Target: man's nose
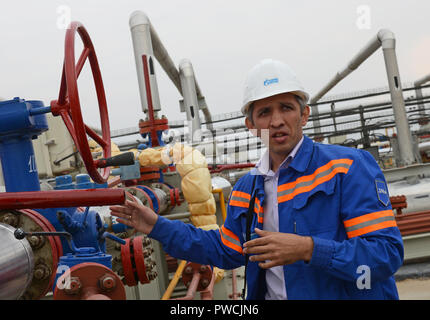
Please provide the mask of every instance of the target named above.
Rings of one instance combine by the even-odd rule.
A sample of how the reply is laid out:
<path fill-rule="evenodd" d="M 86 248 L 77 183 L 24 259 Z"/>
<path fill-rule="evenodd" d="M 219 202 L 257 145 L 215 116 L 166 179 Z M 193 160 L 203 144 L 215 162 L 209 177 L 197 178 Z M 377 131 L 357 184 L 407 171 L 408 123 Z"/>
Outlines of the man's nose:
<path fill-rule="evenodd" d="M 270 125 L 271 127 L 275 127 L 276 128 L 284 125 L 285 123 L 284 119 L 281 112 L 276 109 L 275 109 L 272 114 Z"/>

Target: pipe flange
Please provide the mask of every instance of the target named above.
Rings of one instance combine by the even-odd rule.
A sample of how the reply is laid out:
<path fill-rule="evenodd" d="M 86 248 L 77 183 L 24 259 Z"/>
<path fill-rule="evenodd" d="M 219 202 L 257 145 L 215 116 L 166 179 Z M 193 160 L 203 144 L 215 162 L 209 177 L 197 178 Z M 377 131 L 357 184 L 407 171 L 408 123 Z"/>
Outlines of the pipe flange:
<path fill-rule="evenodd" d="M 92 262 L 90 263 L 82 263 L 71 267 L 68 272 L 61 275 L 58 280 L 59 283 L 64 283 L 65 285 L 61 287 L 56 286 L 54 293 L 54 300 L 125 300 L 126 298 L 125 288 L 120 279 L 112 270 L 101 264 Z"/>

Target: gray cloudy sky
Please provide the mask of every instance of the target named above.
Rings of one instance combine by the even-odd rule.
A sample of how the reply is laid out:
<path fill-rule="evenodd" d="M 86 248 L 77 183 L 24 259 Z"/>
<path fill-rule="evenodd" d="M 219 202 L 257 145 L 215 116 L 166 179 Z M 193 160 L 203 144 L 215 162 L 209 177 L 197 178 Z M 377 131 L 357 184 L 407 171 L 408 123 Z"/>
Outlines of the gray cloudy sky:
<path fill-rule="evenodd" d="M 43 100 L 47 106 L 58 95 L 64 52 L 65 30 L 57 26 L 61 23 L 60 6 L 69 6 L 72 20 L 78 20 L 86 27 L 93 41 L 99 61 L 107 97 L 112 129 L 136 126 L 142 115 L 132 45 L 128 22 L 130 14 L 137 9 L 143 11 L 148 15 L 160 38 L 176 65 L 185 57 L 192 62 L 199 84 L 213 114 L 240 110 L 242 98 L 242 88 L 246 72 L 262 58 L 273 58 L 288 62 L 296 72 L 312 96 L 338 71 L 382 28 L 387 28 L 395 33 L 397 40 L 397 52 L 402 82 L 411 82 L 430 72 L 430 2 L 425 0 L 359 0 L 305 0 L 301 1 L 271 0 L 260 1 L 248 0 L 180 0 L 130 0 L 118 1 L 104 0 L 42 1 L 6 0 L 0 2 L 0 97 L 9 100 L 16 96 L 29 100 Z M 328 94 L 334 94 L 387 85 L 382 52 L 378 51 L 354 73 Z M 163 113 L 171 120 L 185 119 L 185 115 L 179 112 L 179 94 L 160 66 L 155 65 Z M 84 118 L 89 125 L 99 125 L 95 93 L 87 65 L 78 81 Z M 369 10 L 368 16 L 357 9 L 364 4 Z"/>

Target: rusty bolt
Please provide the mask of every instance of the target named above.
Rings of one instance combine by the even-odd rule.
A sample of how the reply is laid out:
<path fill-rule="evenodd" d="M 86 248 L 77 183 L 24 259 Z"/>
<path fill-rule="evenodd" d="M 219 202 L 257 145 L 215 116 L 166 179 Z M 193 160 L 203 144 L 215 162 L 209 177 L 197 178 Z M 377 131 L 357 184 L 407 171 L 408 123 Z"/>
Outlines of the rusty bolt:
<path fill-rule="evenodd" d="M 152 248 L 147 248 L 143 250 L 143 254 L 145 258 L 149 257 L 154 251 Z"/>
<path fill-rule="evenodd" d="M 199 272 L 202 273 L 206 272 L 207 268 L 205 265 L 201 265 L 200 268 Z"/>
<path fill-rule="evenodd" d="M 206 288 L 209 284 L 209 280 L 205 279 L 202 279 L 200 283 L 203 288 Z"/>
<path fill-rule="evenodd" d="M 70 282 L 70 284 L 68 288 L 66 287 L 64 290 L 66 294 L 71 295 L 76 295 L 80 292 L 82 285 L 80 280 L 79 277 L 71 277 Z"/>
<path fill-rule="evenodd" d="M 31 236 L 27 238 L 32 249 L 36 249 L 40 248 L 44 245 L 45 241 L 45 237 L 39 236 Z"/>
<path fill-rule="evenodd" d="M 147 276 L 150 281 L 155 279 L 157 276 L 158 275 L 157 272 L 153 271 L 154 272 L 148 272 Z"/>
<path fill-rule="evenodd" d="M 184 271 L 186 275 L 187 274 L 192 274 L 193 272 L 193 268 L 191 266 L 187 266 Z"/>
<path fill-rule="evenodd" d="M 147 246 L 151 245 L 151 241 L 148 237 L 144 236 L 142 240 L 143 246 Z"/>
<path fill-rule="evenodd" d="M 48 278 L 51 274 L 51 270 L 47 265 L 43 263 L 40 263 L 36 265 L 35 268 L 33 275 L 35 279 L 40 280 L 44 280 Z"/>
<path fill-rule="evenodd" d="M 114 277 L 113 276 L 109 274 L 106 274 L 99 278 L 99 284 L 101 289 L 108 292 L 114 290 L 116 286 L 116 282 Z"/>
<path fill-rule="evenodd" d="M 18 216 L 15 215 L 11 213 L 8 213 L 4 215 L 2 221 L 3 223 L 8 224 L 14 227 L 17 227 L 18 223 Z"/>

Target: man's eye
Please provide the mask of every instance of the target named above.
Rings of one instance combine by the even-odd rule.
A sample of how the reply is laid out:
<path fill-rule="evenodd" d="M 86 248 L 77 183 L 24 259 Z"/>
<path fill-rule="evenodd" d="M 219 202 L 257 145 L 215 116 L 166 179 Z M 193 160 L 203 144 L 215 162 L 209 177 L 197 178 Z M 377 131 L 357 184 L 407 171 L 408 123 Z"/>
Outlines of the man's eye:
<path fill-rule="evenodd" d="M 261 116 L 265 115 L 269 112 L 268 111 L 267 109 L 264 109 L 260 111 L 259 114 Z"/>

